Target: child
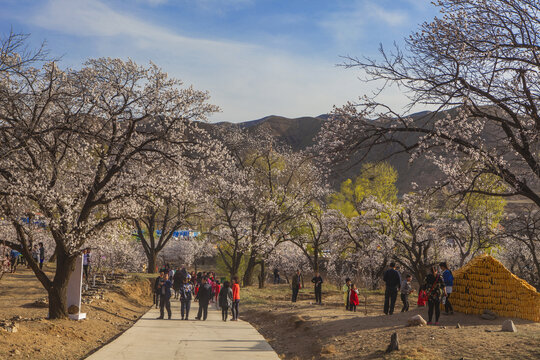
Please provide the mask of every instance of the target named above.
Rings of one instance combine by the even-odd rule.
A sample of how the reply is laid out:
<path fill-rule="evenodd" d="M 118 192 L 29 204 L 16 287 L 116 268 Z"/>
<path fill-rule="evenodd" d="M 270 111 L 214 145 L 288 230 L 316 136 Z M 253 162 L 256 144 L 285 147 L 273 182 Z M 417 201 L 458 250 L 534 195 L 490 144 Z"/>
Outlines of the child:
<path fill-rule="evenodd" d="M 350 311 L 352 311 L 356 312 L 356 308 L 359 304 L 358 290 L 356 286 L 356 285 L 353 284 L 351 288 L 350 295 Z"/>
<path fill-rule="evenodd" d="M 401 312 L 407 312 L 409 309 L 409 303 L 408 296 L 414 291 L 411 285 L 412 277 L 412 275 L 408 274 L 404 277 L 407 278 L 402 282 L 401 287 L 401 299 L 403 303 L 403 306 Z"/>

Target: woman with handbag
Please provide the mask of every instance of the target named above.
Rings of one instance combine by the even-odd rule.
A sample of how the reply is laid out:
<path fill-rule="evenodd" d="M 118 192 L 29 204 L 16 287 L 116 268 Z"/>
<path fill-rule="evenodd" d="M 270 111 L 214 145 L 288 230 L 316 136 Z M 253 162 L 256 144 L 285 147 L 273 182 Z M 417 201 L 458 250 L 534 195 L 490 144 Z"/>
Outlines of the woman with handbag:
<path fill-rule="evenodd" d="M 436 266 L 431 266 L 431 273 L 426 276 L 425 283 L 424 287 L 427 293 L 428 301 L 428 325 L 432 324 L 433 313 L 435 312 L 435 325 L 438 325 L 440 314 L 440 303 L 443 293 L 446 297 L 445 283 L 441 275 L 439 274 Z"/>

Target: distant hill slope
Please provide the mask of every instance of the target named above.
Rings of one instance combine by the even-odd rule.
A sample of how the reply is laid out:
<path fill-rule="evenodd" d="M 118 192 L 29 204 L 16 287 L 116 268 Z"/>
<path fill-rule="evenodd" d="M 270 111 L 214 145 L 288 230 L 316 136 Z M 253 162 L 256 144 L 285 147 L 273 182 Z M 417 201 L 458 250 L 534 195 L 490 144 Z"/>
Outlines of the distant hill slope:
<path fill-rule="evenodd" d="M 269 129 L 271 133 L 284 143 L 289 145 L 294 150 L 302 150 L 314 144 L 314 139 L 320 130 L 322 124 L 329 116 L 324 114 L 317 117 L 311 117 L 289 118 L 273 115 L 256 120 L 233 124 L 225 122 L 214 124 L 212 125 L 219 126 L 236 125 L 242 127 L 256 129 L 260 127 Z M 407 154 L 402 154 L 389 158 L 387 161 L 397 170 L 399 175 L 397 183 L 398 190 L 402 194 L 412 190 L 411 182 L 416 182 L 420 187 L 429 186 L 442 177 L 440 170 L 430 162 L 424 159 L 420 159 L 409 165 Z M 337 171 L 331 176 L 330 180 L 333 186 L 337 188 L 341 182 L 349 178 L 354 178 L 359 172 L 361 164 L 350 167 L 346 167 L 340 166 L 341 170 Z M 385 157 L 391 153 L 392 148 L 386 148 L 376 154 L 371 154 L 366 161 L 373 162 Z M 425 118 L 430 112 L 421 112 L 411 116 L 419 119 Z"/>

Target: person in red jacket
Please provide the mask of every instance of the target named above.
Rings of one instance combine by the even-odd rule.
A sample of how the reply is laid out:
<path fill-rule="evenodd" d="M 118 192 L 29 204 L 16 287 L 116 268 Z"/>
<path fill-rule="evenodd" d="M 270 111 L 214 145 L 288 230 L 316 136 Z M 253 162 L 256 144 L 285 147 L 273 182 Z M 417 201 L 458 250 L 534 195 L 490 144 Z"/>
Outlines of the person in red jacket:
<path fill-rule="evenodd" d="M 350 310 L 356 312 L 356 308 L 359 304 L 358 290 L 356 286 L 356 285 L 353 284 L 352 287 L 350 294 Z"/>
<path fill-rule="evenodd" d="M 214 281 L 214 288 L 215 300 L 216 306 L 219 310 L 219 303 L 218 299 L 219 293 L 221 289 L 221 286 L 218 280 Z"/>
<path fill-rule="evenodd" d="M 422 286 L 421 288 L 418 295 L 417 305 L 420 307 L 424 307 L 425 306 L 428 299 L 427 293 L 425 289 Z"/>
<path fill-rule="evenodd" d="M 232 321 L 236 321 L 238 320 L 239 310 L 240 294 L 239 296 L 240 290 L 240 289 L 238 281 L 238 277 L 235 276 L 233 279 L 232 292 L 233 290 L 233 302 L 231 311 L 232 313 Z"/>

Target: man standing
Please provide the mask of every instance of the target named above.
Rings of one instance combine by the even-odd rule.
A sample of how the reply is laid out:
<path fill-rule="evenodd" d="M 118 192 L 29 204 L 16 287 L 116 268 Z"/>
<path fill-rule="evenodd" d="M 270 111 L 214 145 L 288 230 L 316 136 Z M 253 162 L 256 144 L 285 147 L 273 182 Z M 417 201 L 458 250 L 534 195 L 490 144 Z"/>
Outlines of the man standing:
<path fill-rule="evenodd" d="M 168 318 L 170 320 L 172 315 L 171 311 L 170 302 L 172 282 L 169 279 L 168 271 L 167 273 L 164 273 L 163 278 L 159 279 L 158 289 L 160 296 L 160 316 L 156 319 L 164 319 L 164 309 L 167 308 Z"/>
<path fill-rule="evenodd" d="M 165 273 L 161 272 L 160 273 L 156 279 L 155 278 L 154 286 L 153 291 L 154 289 L 154 300 L 155 308 L 157 309 L 159 305 L 159 301 L 160 293 L 159 288 L 160 282 L 163 278 L 164 274 Z"/>
<path fill-rule="evenodd" d="M 41 270 L 43 269 L 43 265 L 45 256 L 45 251 L 44 247 L 43 242 L 39 242 L 39 252 L 40 254 L 39 261 L 40 259 L 39 266 Z"/>
<path fill-rule="evenodd" d="M 314 284 L 314 288 L 316 304 L 322 305 L 322 286 L 323 280 L 319 272 L 316 272 L 316 273 L 312 280 L 311 280 Z"/>
<path fill-rule="evenodd" d="M 293 303 L 296 302 L 299 290 L 301 286 L 302 277 L 301 274 L 300 270 L 298 269 L 296 273 L 292 278 L 292 301 Z"/>
<path fill-rule="evenodd" d="M 390 267 L 384 274 L 383 279 L 386 284 L 385 295 L 384 309 L 384 313 L 388 315 L 392 315 L 393 314 L 398 292 L 401 284 L 401 279 L 399 273 L 395 269 L 395 263 L 391 261 Z"/>
<path fill-rule="evenodd" d="M 452 272 L 449 270 L 446 262 L 441 262 L 439 265 L 442 271 L 442 275 L 445 285 L 446 293 L 446 297 L 442 300 L 444 300 L 445 310 L 445 315 L 449 315 L 453 314 L 453 308 L 450 302 L 449 298 L 453 288 L 453 282 L 454 278 Z"/>
<path fill-rule="evenodd" d="M 199 310 L 196 319 L 201 321 L 201 318 L 206 321 L 208 310 L 208 305 L 212 297 L 212 288 L 210 284 L 208 284 L 208 279 L 205 275 L 202 280 L 202 284 L 199 289 L 197 296 L 199 300 Z"/>
<path fill-rule="evenodd" d="M 83 269 L 85 278 L 88 283 L 88 278 L 90 273 L 91 267 L 91 257 L 90 248 L 88 248 L 84 250 L 83 255 Z"/>

